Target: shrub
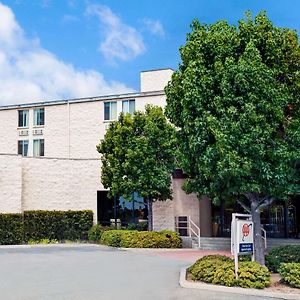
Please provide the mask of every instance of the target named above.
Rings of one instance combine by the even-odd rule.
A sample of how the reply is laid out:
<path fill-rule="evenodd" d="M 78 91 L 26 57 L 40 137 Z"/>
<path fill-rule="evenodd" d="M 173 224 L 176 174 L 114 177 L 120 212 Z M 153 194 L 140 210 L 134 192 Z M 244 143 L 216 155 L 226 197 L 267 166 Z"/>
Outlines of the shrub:
<path fill-rule="evenodd" d="M 147 231 L 148 225 L 147 223 L 143 222 L 141 223 L 134 223 L 128 224 L 127 228 L 125 229 L 130 230 L 145 231 Z"/>
<path fill-rule="evenodd" d="M 100 242 L 102 234 L 106 231 L 111 230 L 111 228 L 107 226 L 104 226 L 100 224 L 95 224 L 97 225 L 93 225 L 88 232 L 88 240 L 94 242 Z"/>
<path fill-rule="evenodd" d="M 239 276 L 237 285 L 244 288 L 251 288 L 262 289 L 269 285 L 270 283 L 270 273 L 267 267 L 263 266 L 256 262 L 246 261 L 239 263 L 238 276 Z"/>
<path fill-rule="evenodd" d="M 93 223 L 93 215 L 92 211 L 25 211 L 24 214 L 24 222 L 25 242 L 31 239 L 34 240 L 50 239 L 51 240 L 55 239 L 60 241 L 65 240 L 87 240 L 88 236 L 88 230 L 92 227 Z"/>
<path fill-rule="evenodd" d="M 295 288 L 300 288 L 300 263 L 282 263 L 279 268 L 278 270 L 283 282 L 284 282 Z"/>
<path fill-rule="evenodd" d="M 120 247 L 121 237 L 123 233 L 124 235 L 125 230 L 111 230 L 109 231 L 104 231 L 102 235 L 100 241 L 101 244 L 113 247 Z"/>
<path fill-rule="evenodd" d="M 137 248 L 180 248 L 182 243 L 180 236 L 177 233 L 169 231 L 155 232 L 127 230 L 110 230 L 112 231 L 104 232 L 101 238 L 101 242 L 102 244 L 114 247 Z"/>
<path fill-rule="evenodd" d="M 37 240 L 30 239 L 28 242 L 29 245 L 40 244 L 56 244 L 58 241 L 54 239 L 54 240 L 47 239 Z"/>
<path fill-rule="evenodd" d="M 23 219 L 21 214 L 0 214 L 0 244 L 3 245 L 21 244 L 23 241 Z"/>
<path fill-rule="evenodd" d="M 217 268 L 227 262 L 233 261 L 229 258 L 225 256 L 219 255 L 208 255 L 196 261 L 189 269 L 190 272 L 193 280 L 198 280 L 203 281 L 208 283 L 212 283 Z"/>
<path fill-rule="evenodd" d="M 239 286 L 245 288 L 264 288 L 270 284 L 270 273 L 267 268 L 255 262 L 251 262 L 245 261 L 239 263 L 239 268 L 238 273 L 239 277 L 237 281 L 235 277 L 234 264 L 233 260 L 225 256 L 217 255 L 210 255 L 204 257 L 200 259 L 194 264 L 189 268 L 193 280 L 199 280 L 204 282 L 223 285 L 228 286 Z"/>
<path fill-rule="evenodd" d="M 286 246 L 277 247 L 273 249 L 272 249 L 266 257 L 266 266 L 273 272 L 278 272 L 281 263 L 291 263 L 293 262 L 300 263 L 300 245 L 288 245 Z"/>

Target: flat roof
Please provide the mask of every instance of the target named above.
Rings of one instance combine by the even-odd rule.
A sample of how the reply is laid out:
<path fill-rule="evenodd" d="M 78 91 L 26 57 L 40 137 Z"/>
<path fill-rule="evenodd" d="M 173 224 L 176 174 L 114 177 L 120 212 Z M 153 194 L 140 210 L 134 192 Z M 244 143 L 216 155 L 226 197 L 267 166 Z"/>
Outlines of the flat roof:
<path fill-rule="evenodd" d="M 164 91 L 162 89 L 161 91 L 141 92 L 126 93 L 124 94 L 109 95 L 90 97 L 77 98 L 67 99 L 54 100 L 28 103 L 14 104 L 0 106 L 0 110 L 6 110 L 24 108 L 36 107 L 40 106 L 44 106 L 59 105 L 71 103 L 77 103 L 90 102 L 99 101 L 114 100 L 133 98 L 151 96 L 159 95 L 163 95 Z"/>

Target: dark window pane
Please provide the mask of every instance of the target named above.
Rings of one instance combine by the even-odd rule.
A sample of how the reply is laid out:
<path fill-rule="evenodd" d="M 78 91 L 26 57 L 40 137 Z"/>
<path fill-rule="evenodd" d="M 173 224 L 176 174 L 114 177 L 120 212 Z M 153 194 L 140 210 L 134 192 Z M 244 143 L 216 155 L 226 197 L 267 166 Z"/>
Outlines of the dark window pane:
<path fill-rule="evenodd" d="M 130 100 L 129 103 L 129 113 L 132 114 L 135 112 L 135 100 Z"/>
<path fill-rule="evenodd" d="M 44 140 L 40 140 L 40 156 L 44 156 Z"/>
<path fill-rule="evenodd" d="M 23 111 L 18 111 L 19 116 L 18 121 L 18 127 L 23 127 Z"/>
<path fill-rule="evenodd" d="M 110 104 L 111 103 L 108 102 L 104 103 L 104 120 L 110 120 Z"/>
<path fill-rule="evenodd" d="M 22 148 L 22 141 L 18 141 L 18 154 L 22 155 L 23 154 L 22 151 L 23 153 Z"/>
<path fill-rule="evenodd" d="M 24 156 L 28 156 L 28 141 L 23 141 L 23 154 Z"/>
<path fill-rule="evenodd" d="M 43 121 L 45 121 L 44 118 L 45 115 L 44 108 L 40 110 L 40 124 L 38 125 L 44 125 L 45 122 Z"/>

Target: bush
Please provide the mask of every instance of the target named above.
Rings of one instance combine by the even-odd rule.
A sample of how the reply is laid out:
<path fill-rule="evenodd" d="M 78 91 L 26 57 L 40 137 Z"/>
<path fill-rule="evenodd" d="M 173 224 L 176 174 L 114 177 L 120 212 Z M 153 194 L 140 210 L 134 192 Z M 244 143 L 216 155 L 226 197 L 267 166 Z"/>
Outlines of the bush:
<path fill-rule="evenodd" d="M 140 223 L 134 223 L 128 224 L 127 228 L 125 229 L 130 230 L 145 231 L 147 231 L 148 227 L 148 224 L 144 222 Z"/>
<path fill-rule="evenodd" d="M 266 266 L 273 272 L 278 272 L 281 263 L 291 263 L 295 262 L 296 263 L 300 263 L 300 245 L 289 245 L 285 246 L 277 247 L 273 249 L 272 249 L 266 257 Z"/>
<path fill-rule="evenodd" d="M 38 241 L 30 239 L 28 242 L 29 245 L 40 244 L 55 244 L 59 242 L 56 240 L 52 240 L 48 239 L 36 240 Z"/>
<path fill-rule="evenodd" d="M 21 244 L 23 241 L 23 219 L 21 214 L 0 214 L 0 244 L 3 245 Z"/>
<path fill-rule="evenodd" d="M 100 242 L 102 234 L 106 231 L 111 230 L 111 228 L 107 226 L 104 226 L 100 224 L 95 224 L 97 225 L 93 225 L 88 232 L 88 240 L 92 242 Z"/>
<path fill-rule="evenodd" d="M 300 288 L 300 263 L 282 263 L 279 268 L 278 270 L 283 282 L 284 282 L 295 288 Z"/>
<path fill-rule="evenodd" d="M 239 268 L 238 273 L 239 277 L 237 281 L 235 277 L 234 264 L 233 260 L 225 256 L 217 255 L 210 255 L 204 257 L 200 259 L 194 264 L 189 268 L 193 280 L 199 280 L 204 282 L 222 285 L 227 286 L 239 286 L 245 288 L 256 288 L 260 289 L 265 287 L 270 284 L 270 273 L 267 268 L 255 262 L 251 262 L 245 261 L 239 263 Z"/>
<path fill-rule="evenodd" d="M 25 211 L 24 214 L 24 223 L 25 241 L 32 240 L 39 240 L 46 239 L 62 241 L 63 240 L 87 240 L 88 236 L 88 230 L 92 227 L 93 223 L 93 211 Z"/>
<path fill-rule="evenodd" d="M 219 255 L 209 255 L 203 257 L 195 262 L 189 269 L 190 272 L 193 280 L 206 282 L 208 283 L 212 283 L 217 268 L 225 263 L 233 261 L 231 259 L 225 256 Z"/>
<path fill-rule="evenodd" d="M 169 231 L 155 232 L 138 231 L 130 230 L 110 230 L 112 231 L 104 232 L 101 238 L 101 242 L 102 244 L 114 247 L 137 248 L 180 248 L 182 244 L 181 238 L 177 233 Z"/>
<path fill-rule="evenodd" d="M 120 247 L 121 237 L 122 234 L 124 234 L 125 230 L 111 230 L 109 231 L 104 231 L 102 235 L 100 241 L 101 244 L 113 247 Z"/>
<path fill-rule="evenodd" d="M 245 261 L 240 263 L 239 264 L 238 274 L 239 276 L 237 285 L 244 288 L 251 288 L 262 289 L 269 285 L 270 283 L 270 273 L 267 267 L 259 265 L 261 264 L 254 262 Z"/>

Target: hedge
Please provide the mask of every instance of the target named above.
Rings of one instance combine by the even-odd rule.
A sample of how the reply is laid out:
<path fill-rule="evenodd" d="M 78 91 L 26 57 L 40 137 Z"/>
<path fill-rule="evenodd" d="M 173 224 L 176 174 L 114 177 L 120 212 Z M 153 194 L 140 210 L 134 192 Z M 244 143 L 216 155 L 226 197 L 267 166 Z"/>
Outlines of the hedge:
<path fill-rule="evenodd" d="M 270 251 L 266 257 L 266 266 L 273 272 L 278 272 L 279 266 L 280 268 L 281 263 L 291 263 L 295 262 L 296 263 L 300 263 L 300 245 L 289 245 L 285 246 L 282 246 L 274 248 Z"/>
<path fill-rule="evenodd" d="M 267 268 L 255 262 L 245 261 L 239 263 L 238 275 L 238 279 L 235 278 L 234 264 L 233 260 L 225 256 L 219 255 L 209 255 L 204 257 L 200 259 L 195 263 L 188 269 L 192 276 L 192 280 L 197 280 L 209 283 L 217 284 L 227 286 L 239 286 L 245 288 L 253 288 L 262 289 L 270 284 L 270 273 Z"/>
<path fill-rule="evenodd" d="M 19 244 L 28 242 L 30 240 L 34 240 L 39 241 L 45 239 L 62 241 L 63 240 L 86 240 L 88 236 L 88 230 L 93 226 L 93 211 L 27 211 L 22 214 L 0 214 L 0 244 Z"/>
<path fill-rule="evenodd" d="M 0 214 L 0 244 L 3 245 L 21 244 L 23 241 L 24 234 L 23 225 L 23 219 L 21 214 Z"/>
<path fill-rule="evenodd" d="M 284 282 L 291 286 L 296 288 L 300 288 L 300 263 L 282 263 L 279 268 L 278 270 L 283 282 Z"/>
<path fill-rule="evenodd" d="M 100 224 L 96 224 L 89 229 L 88 234 L 88 240 L 92 242 L 99 243 L 101 239 L 102 234 L 106 231 L 111 230 L 113 230 L 108 226 L 104 226 Z"/>
<path fill-rule="evenodd" d="M 137 248 L 182 248 L 182 241 L 180 237 L 177 233 L 171 231 L 151 232 L 140 231 L 128 230 L 111 230 L 103 233 L 101 239 L 101 243 L 105 245 L 114 247 Z"/>

